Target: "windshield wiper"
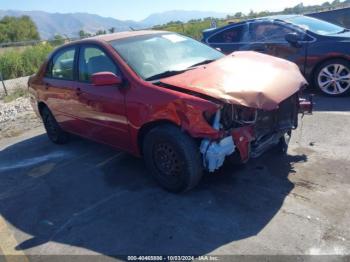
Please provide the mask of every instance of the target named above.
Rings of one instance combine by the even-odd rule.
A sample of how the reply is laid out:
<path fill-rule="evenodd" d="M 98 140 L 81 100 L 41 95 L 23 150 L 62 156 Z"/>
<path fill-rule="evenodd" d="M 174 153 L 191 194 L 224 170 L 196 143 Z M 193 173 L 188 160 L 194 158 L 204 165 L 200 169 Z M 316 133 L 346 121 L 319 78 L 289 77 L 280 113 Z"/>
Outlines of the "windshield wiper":
<path fill-rule="evenodd" d="M 161 73 L 151 76 L 145 79 L 146 81 L 150 81 L 157 80 L 161 78 L 168 77 L 182 73 L 186 71 L 187 71 L 187 69 L 185 70 L 171 70 L 165 71 Z"/>
<path fill-rule="evenodd" d="M 217 61 L 214 59 L 208 59 L 195 64 L 183 70 L 171 70 L 165 71 L 161 73 L 151 76 L 145 79 L 146 81 L 150 81 L 157 80 L 161 78 L 168 77 L 175 75 L 180 74 L 189 70 L 194 69 L 194 67 L 205 64 L 208 64 L 214 61 Z"/>
<path fill-rule="evenodd" d="M 209 59 L 202 61 L 193 65 L 188 68 L 190 68 L 202 65 L 211 63 L 212 62 L 217 61 L 214 59 Z"/>

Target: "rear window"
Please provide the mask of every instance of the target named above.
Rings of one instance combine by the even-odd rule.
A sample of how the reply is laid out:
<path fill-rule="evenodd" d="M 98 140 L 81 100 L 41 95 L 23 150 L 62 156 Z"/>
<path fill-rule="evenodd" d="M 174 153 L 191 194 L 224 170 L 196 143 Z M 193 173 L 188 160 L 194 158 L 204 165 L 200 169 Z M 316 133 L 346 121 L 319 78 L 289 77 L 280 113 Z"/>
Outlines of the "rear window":
<path fill-rule="evenodd" d="M 55 54 L 51 61 L 47 70 L 46 75 L 48 77 L 65 80 L 73 80 L 74 78 L 74 63 L 75 51 L 76 53 L 75 47 L 69 47 L 71 48 L 64 49 Z"/>

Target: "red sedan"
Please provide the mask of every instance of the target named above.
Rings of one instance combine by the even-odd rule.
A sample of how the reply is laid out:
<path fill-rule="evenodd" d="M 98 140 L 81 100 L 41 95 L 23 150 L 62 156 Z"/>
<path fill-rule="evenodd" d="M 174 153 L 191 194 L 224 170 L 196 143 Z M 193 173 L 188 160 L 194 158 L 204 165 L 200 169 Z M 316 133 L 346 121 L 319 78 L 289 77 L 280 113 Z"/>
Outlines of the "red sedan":
<path fill-rule="evenodd" d="M 311 104 L 306 101 L 299 102 L 299 92 L 307 84 L 295 64 L 278 58 L 252 52 L 238 52 L 225 56 L 220 52 L 190 38 L 173 33 L 160 31 L 136 31 L 99 36 L 67 44 L 57 49 L 50 55 L 37 74 L 30 78 L 29 83 L 31 102 L 34 109 L 42 118 L 49 138 L 55 143 L 62 144 L 68 141 L 69 132 L 109 145 L 137 156 L 143 156 L 148 167 L 161 186 L 172 192 L 180 192 L 188 190 L 197 185 L 201 178 L 203 170 L 213 172 L 221 167 L 226 159 L 234 161 L 245 162 L 251 157 L 257 157 L 270 148 L 276 146 L 286 152 L 291 130 L 297 128 L 299 111 L 311 110 Z"/>

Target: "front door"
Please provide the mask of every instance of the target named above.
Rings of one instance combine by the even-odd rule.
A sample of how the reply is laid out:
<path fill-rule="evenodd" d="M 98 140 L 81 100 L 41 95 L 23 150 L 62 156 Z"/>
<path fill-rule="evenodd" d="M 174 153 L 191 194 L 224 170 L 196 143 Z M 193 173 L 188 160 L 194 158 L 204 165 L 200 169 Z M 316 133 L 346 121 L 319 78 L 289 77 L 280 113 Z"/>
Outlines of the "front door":
<path fill-rule="evenodd" d="M 83 120 L 85 128 L 85 136 L 97 141 L 108 144 L 121 149 L 127 149 L 130 143 L 128 121 L 126 116 L 125 97 L 125 93 L 127 90 L 120 86 L 111 85 L 101 86 L 94 86 L 91 82 L 91 76 L 96 73 L 101 72 L 111 72 L 122 78 L 121 74 L 116 64 L 103 49 L 98 46 L 92 45 L 81 45 L 79 53 L 79 62 L 77 90 L 78 99 L 80 106 L 79 118 Z"/>
<path fill-rule="evenodd" d="M 301 40 L 303 39 L 303 32 L 278 22 L 268 21 L 263 20 L 249 23 L 249 50 L 253 50 L 255 51 L 264 53 L 291 61 L 297 64 L 302 72 L 304 72 L 305 67 L 307 44 L 306 42 L 301 41 L 299 46 L 294 46 L 286 41 L 285 37 L 289 33 L 295 33 L 299 35 Z"/>

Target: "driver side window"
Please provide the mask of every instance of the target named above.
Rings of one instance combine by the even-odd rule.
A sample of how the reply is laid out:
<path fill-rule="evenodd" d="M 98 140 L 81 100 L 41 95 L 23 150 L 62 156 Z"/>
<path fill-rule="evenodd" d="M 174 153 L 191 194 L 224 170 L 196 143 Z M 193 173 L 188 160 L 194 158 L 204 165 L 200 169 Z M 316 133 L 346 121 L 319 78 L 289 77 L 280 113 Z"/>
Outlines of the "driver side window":
<path fill-rule="evenodd" d="M 80 48 L 79 61 L 79 81 L 84 82 L 91 82 L 91 76 L 96 73 L 103 72 L 111 72 L 117 75 L 119 74 L 118 70 L 116 66 L 110 57 L 103 51 L 97 47 L 88 46 Z"/>
<path fill-rule="evenodd" d="M 282 25 L 271 22 L 255 22 L 250 24 L 249 33 L 250 31 L 250 41 L 253 42 L 286 42 L 285 37 L 288 33 L 292 33 L 295 32 L 291 29 Z"/>

